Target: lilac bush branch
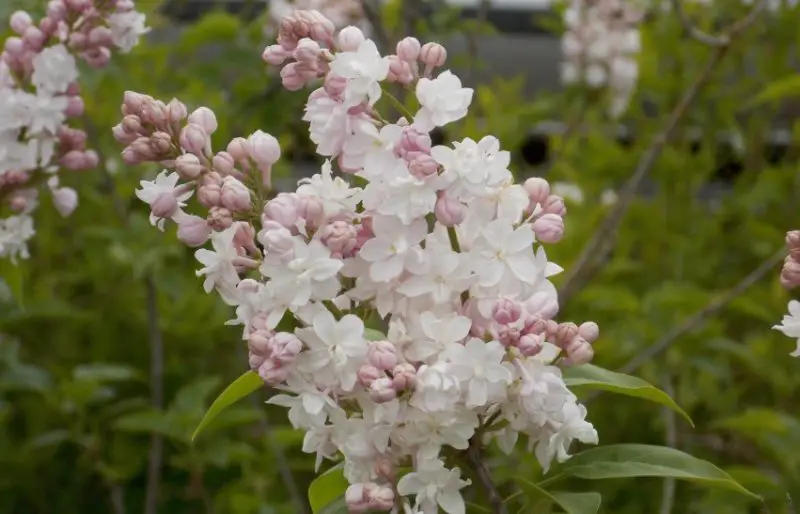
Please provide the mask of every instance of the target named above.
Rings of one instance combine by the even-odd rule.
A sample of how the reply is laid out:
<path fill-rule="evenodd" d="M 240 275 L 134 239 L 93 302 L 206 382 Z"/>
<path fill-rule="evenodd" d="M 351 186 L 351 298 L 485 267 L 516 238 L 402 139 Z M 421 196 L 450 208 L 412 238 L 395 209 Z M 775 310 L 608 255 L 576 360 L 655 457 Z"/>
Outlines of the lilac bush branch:
<path fill-rule="evenodd" d="M 652 142 L 639 161 L 633 173 L 620 192 L 618 199 L 584 248 L 566 276 L 565 280 L 559 291 L 559 296 L 564 303 L 584 287 L 599 270 L 605 258 L 614 246 L 617 231 L 630 205 L 636 196 L 643 180 L 652 169 L 677 128 L 679 123 L 711 78 L 719 64 L 727 53 L 733 40 L 755 22 L 759 14 L 766 4 L 766 0 L 759 0 L 746 17 L 733 25 L 725 32 L 724 45 L 716 46 L 704 69 L 684 93 L 665 123 L 663 128 L 654 138 Z"/>
<path fill-rule="evenodd" d="M 467 451 L 468 461 L 471 467 L 487 495 L 490 507 L 493 514 L 508 514 L 508 509 L 493 480 L 490 472 L 484 461 L 482 453 L 480 439 L 474 436 Z"/>

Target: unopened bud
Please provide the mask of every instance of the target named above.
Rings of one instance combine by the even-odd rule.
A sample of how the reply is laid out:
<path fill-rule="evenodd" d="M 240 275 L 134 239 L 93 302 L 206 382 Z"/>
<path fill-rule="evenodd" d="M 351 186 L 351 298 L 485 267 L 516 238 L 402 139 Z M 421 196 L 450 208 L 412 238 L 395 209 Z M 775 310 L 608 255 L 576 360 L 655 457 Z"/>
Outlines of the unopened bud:
<path fill-rule="evenodd" d="M 344 52 L 356 52 L 361 44 L 365 41 L 364 33 L 358 28 L 354 26 L 349 26 L 344 28 L 339 32 L 338 39 L 338 45 L 340 50 Z"/>
<path fill-rule="evenodd" d="M 421 53 L 421 44 L 415 37 L 406 37 L 397 43 L 396 48 L 396 53 L 398 58 L 408 63 L 416 62 L 419 58 Z"/>

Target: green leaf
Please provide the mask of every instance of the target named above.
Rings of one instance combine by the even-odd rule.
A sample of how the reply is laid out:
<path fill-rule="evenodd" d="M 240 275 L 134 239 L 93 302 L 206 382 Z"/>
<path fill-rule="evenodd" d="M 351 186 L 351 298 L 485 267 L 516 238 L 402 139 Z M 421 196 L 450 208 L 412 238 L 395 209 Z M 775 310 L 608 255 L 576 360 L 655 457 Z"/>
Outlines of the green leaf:
<path fill-rule="evenodd" d="M 387 339 L 385 335 L 378 330 L 373 329 L 369 328 L 364 328 L 364 338 L 368 341 L 378 341 Z"/>
<path fill-rule="evenodd" d="M 639 378 L 611 371 L 589 364 L 568 368 L 564 372 L 564 380 L 567 385 L 573 388 L 584 387 L 590 389 L 598 389 L 651 401 L 665 406 L 680 414 L 693 426 L 693 422 L 687 413 L 677 405 L 673 399 L 666 393 L 658 389 L 649 383 Z"/>
<path fill-rule="evenodd" d="M 337 465 L 314 479 L 309 487 L 308 494 L 309 503 L 313 514 L 317 514 L 328 513 L 340 497 L 342 497 L 349 485 L 343 474 L 342 465 Z"/>
<path fill-rule="evenodd" d="M 559 506 L 567 514 L 596 514 L 601 504 L 602 498 L 600 494 L 595 492 L 580 493 L 558 492 L 550 492 L 544 489 L 540 486 L 522 478 L 517 478 L 521 487 L 530 500 L 544 499 Z"/>
<path fill-rule="evenodd" d="M 782 100 L 787 98 L 800 96 L 800 74 L 795 74 L 772 82 L 753 99 L 752 104 L 755 105 Z"/>
<path fill-rule="evenodd" d="M 749 491 L 736 481 L 727 473 L 708 462 L 672 448 L 637 444 L 620 444 L 594 448 L 577 454 L 560 466 L 557 476 L 570 476 L 589 480 L 646 477 L 658 477 L 679 479 L 738 492 L 755 500 L 762 500 L 759 496 Z"/>
<path fill-rule="evenodd" d="M 228 386 L 216 399 L 206 413 L 194 432 L 191 438 L 193 442 L 203 429 L 207 426 L 224 410 L 241 399 L 261 388 L 264 384 L 263 380 L 254 372 L 248 371 Z"/>

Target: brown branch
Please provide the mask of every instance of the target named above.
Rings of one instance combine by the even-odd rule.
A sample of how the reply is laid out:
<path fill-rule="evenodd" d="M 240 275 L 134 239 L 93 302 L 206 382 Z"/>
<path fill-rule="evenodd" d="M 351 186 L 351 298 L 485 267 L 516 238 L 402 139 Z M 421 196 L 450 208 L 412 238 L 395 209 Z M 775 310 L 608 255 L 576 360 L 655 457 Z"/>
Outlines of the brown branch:
<path fill-rule="evenodd" d="M 681 337 L 694 331 L 703 326 L 706 320 L 719 311 L 761 279 L 785 258 L 786 251 L 783 247 L 765 261 L 730 290 L 712 301 L 706 306 L 685 320 L 653 345 L 649 347 L 620 368 L 620 373 L 631 373 L 653 357 L 668 349 Z"/>
<path fill-rule="evenodd" d="M 716 47 L 704 69 L 686 91 L 668 118 L 663 130 L 657 134 L 637 165 L 633 173 L 621 191 L 615 204 L 584 248 L 568 274 L 563 285 L 559 291 L 559 297 L 564 304 L 591 279 L 602 264 L 602 260 L 598 261 L 598 257 L 603 257 L 609 254 L 615 242 L 616 233 L 643 180 L 652 169 L 674 133 L 679 123 L 702 90 L 708 83 L 717 67 L 725 56 L 736 36 L 746 29 L 756 20 L 766 1 L 760 0 L 755 7 L 741 20 L 730 27 L 725 33 L 724 45 Z"/>
<path fill-rule="evenodd" d="M 476 434 L 470 441 L 469 447 L 467 451 L 467 456 L 469 464 L 488 495 L 488 500 L 493 514 L 508 514 L 508 510 L 493 480 L 489 471 L 482 458 L 480 435 Z"/>

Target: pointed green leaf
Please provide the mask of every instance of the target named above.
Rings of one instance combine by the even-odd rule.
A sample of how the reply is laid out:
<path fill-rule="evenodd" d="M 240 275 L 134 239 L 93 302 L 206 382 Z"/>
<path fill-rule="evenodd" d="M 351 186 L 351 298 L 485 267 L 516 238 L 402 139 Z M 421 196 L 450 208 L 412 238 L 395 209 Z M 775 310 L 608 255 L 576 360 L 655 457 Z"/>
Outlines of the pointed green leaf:
<path fill-rule="evenodd" d="M 252 371 L 248 371 L 228 386 L 217 398 L 206 413 L 191 437 L 193 442 L 201 431 L 213 421 L 223 410 L 262 387 L 264 384 L 263 380 L 257 374 Z"/>
<path fill-rule="evenodd" d="M 556 504 L 567 514 L 596 514 L 600 507 L 602 499 L 601 494 L 594 492 L 578 493 L 560 492 L 562 491 L 550 492 L 544 489 L 540 486 L 524 479 L 518 478 L 520 486 L 530 500 L 544 499 L 548 502 Z"/>
<path fill-rule="evenodd" d="M 632 376 L 614 372 L 591 364 L 587 364 L 565 369 L 563 377 L 566 384 L 572 388 L 580 388 L 597 389 L 647 400 L 663 405 L 683 416 L 693 427 L 694 425 L 688 414 L 682 409 L 677 404 L 669 395 L 643 380 Z"/>
<path fill-rule="evenodd" d="M 342 465 L 337 465 L 315 478 L 309 486 L 308 495 L 309 502 L 313 514 L 321 514 L 336 510 L 335 505 L 344 494 L 349 485 L 343 474 Z"/>
<path fill-rule="evenodd" d="M 681 451 L 666 447 L 636 444 L 620 444 L 594 448 L 577 454 L 560 466 L 557 472 L 559 476 L 571 476 L 588 480 L 646 477 L 657 477 L 672 478 L 694 482 L 711 487 L 717 487 L 738 492 L 756 500 L 762 500 L 759 496 L 746 489 L 727 473 L 708 462 L 694 457 Z"/>
<path fill-rule="evenodd" d="M 775 81 L 766 86 L 751 102 L 754 105 L 782 100 L 789 98 L 800 96 L 800 74 L 794 74 Z"/>

